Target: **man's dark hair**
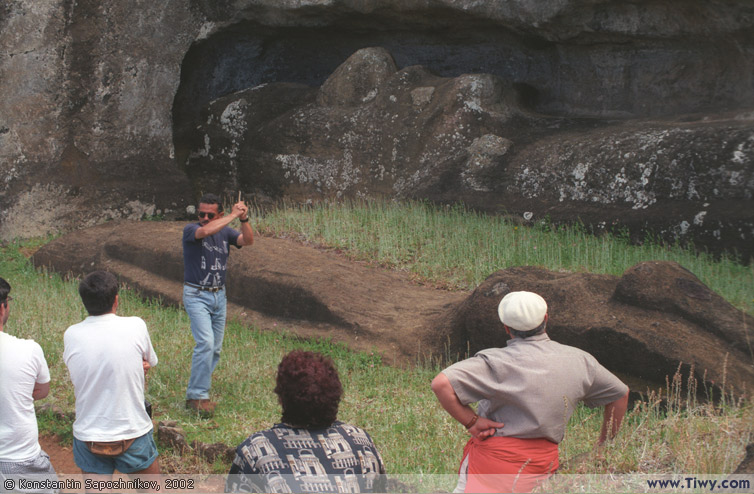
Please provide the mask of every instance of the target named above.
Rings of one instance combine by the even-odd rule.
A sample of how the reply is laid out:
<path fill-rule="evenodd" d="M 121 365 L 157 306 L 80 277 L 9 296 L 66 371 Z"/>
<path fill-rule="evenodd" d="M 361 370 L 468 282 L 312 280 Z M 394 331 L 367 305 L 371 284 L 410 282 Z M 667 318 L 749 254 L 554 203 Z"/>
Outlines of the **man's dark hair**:
<path fill-rule="evenodd" d="M 211 193 L 205 193 L 199 200 L 199 204 L 210 204 L 208 205 L 217 204 L 218 206 L 218 212 L 223 212 L 223 205 L 220 197 L 215 194 Z"/>
<path fill-rule="evenodd" d="M 538 327 L 529 331 L 522 331 L 516 330 L 512 328 L 508 328 L 512 336 L 519 338 L 525 338 L 533 336 L 545 332 L 547 320 L 544 320 Z"/>
<path fill-rule="evenodd" d="M 342 395 L 342 386 L 337 372 L 331 359 L 316 352 L 294 350 L 285 356 L 279 364 L 277 374 L 275 392 L 278 396 L 282 407 L 282 421 L 293 426 L 307 428 L 322 428 L 330 426 L 336 419 L 340 400 Z"/>
<path fill-rule="evenodd" d="M 8 296 L 11 290 L 11 287 L 8 282 L 4 279 L 0 277 L 0 305 L 6 305 Z"/>
<path fill-rule="evenodd" d="M 86 276 L 79 284 L 79 293 L 86 309 L 89 315 L 96 316 L 106 314 L 112 310 L 118 290 L 118 281 L 114 275 L 106 271 L 94 271 Z"/>

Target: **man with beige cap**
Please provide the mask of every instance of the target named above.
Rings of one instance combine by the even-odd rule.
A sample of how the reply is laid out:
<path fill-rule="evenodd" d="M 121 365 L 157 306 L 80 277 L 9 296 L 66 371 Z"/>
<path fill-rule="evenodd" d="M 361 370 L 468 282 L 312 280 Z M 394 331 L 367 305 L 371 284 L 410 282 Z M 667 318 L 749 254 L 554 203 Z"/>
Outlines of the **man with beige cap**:
<path fill-rule="evenodd" d="M 601 365 L 587 352 L 551 341 L 546 332 L 548 317 L 546 301 L 540 296 L 531 292 L 520 291 L 507 294 L 498 305 L 498 313 L 504 329 L 511 337 L 505 348 L 492 348 L 481 351 L 473 357 L 449 366 L 433 379 L 432 388 L 443 408 L 467 429 L 472 436 L 464 449 L 457 492 L 528 492 L 558 468 L 558 443 L 563 439 L 567 423 L 579 401 L 591 407 L 604 406 L 604 417 L 598 445 L 617 433 L 627 407 L 628 387 Z M 478 401 L 477 413 L 468 405 Z"/>

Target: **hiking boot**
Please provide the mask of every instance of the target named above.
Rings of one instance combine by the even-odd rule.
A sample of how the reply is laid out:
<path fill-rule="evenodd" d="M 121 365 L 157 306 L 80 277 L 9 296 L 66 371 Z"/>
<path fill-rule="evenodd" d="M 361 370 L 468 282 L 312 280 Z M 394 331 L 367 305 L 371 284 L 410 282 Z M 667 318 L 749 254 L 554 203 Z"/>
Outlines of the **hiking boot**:
<path fill-rule="evenodd" d="M 208 399 L 187 399 L 186 402 L 186 408 L 197 412 L 203 416 L 212 416 L 217 405 L 217 403 L 213 402 Z"/>

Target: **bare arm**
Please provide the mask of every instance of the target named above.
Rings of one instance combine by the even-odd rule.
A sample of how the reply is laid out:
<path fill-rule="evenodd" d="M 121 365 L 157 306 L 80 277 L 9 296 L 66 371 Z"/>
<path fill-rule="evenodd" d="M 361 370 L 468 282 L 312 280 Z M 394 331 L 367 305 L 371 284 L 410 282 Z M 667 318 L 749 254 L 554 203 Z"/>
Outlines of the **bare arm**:
<path fill-rule="evenodd" d="M 443 373 L 439 373 L 432 381 L 431 388 L 437 397 L 442 407 L 454 418 L 460 423 L 465 426 L 473 422 L 473 425 L 467 430 L 471 435 L 480 439 L 485 439 L 495 434 L 497 428 L 501 428 L 505 424 L 492 421 L 483 417 L 479 417 L 475 420 L 476 414 L 470 406 L 461 403 L 452 386 L 449 380 Z"/>
<path fill-rule="evenodd" d="M 44 398 L 48 396 L 50 388 L 50 382 L 45 383 L 35 383 L 32 393 L 33 400 L 39 400 Z"/>
<path fill-rule="evenodd" d="M 254 244 L 254 237 L 253 230 L 248 220 L 248 209 L 243 202 L 239 202 L 238 204 L 242 205 L 243 213 L 238 217 L 241 221 L 241 234 L 237 240 L 237 244 L 240 248 L 240 246 L 246 246 Z"/>
<path fill-rule="evenodd" d="M 627 409 L 628 399 L 629 394 L 627 391 L 624 396 L 606 405 L 604 411 L 604 415 L 598 445 L 602 445 L 607 440 L 608 436 L 611 440 L 617 434 Z"/>
<path fill-rule="evenodd" d="M 198 240 L 215 234 L 227 226 L 236 218 L 240 216 L 241 212 L 234 207 L 232 211 L 229 215 L 224 215 L 212 220 L 205 225 L 199 228 L 195 232 L 195 239 Z"/>

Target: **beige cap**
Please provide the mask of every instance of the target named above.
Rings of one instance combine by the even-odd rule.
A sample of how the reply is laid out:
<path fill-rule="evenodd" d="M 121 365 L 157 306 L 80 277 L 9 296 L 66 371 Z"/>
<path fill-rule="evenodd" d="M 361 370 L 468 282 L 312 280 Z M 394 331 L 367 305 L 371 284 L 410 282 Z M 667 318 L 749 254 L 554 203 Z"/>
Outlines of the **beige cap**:
<path fill-rule="evenodd" d="M 503 297 L 498 307 L 498 311 L 499 317 L 503 324 L 512 329 L 520 331 L 529 331 L 535 329 L 542 324 L 547 313 L 547 302 L 539 295 L 531 292 L 523 291 L 509 293 Z"/>

